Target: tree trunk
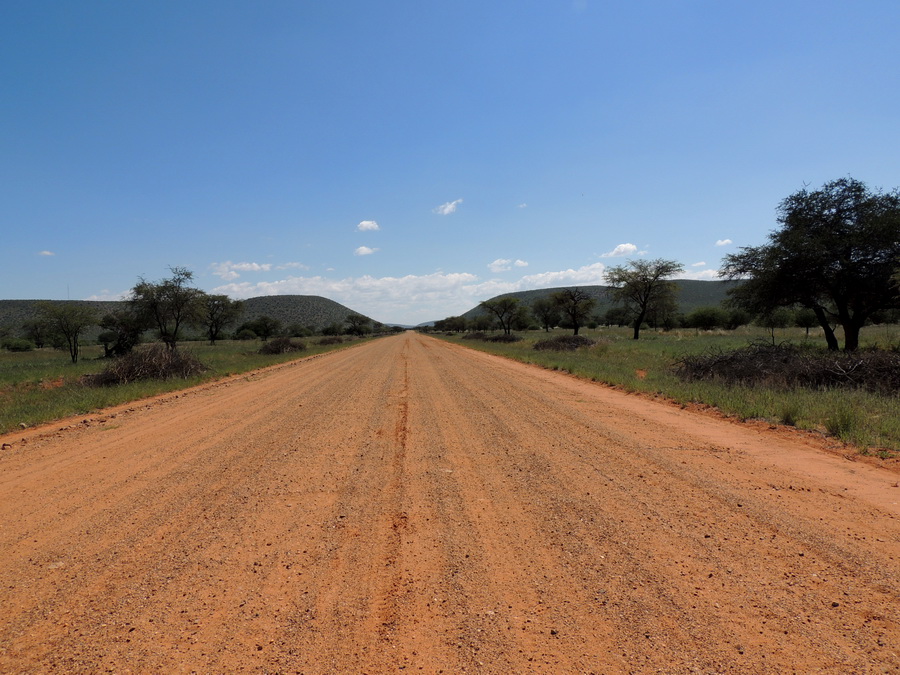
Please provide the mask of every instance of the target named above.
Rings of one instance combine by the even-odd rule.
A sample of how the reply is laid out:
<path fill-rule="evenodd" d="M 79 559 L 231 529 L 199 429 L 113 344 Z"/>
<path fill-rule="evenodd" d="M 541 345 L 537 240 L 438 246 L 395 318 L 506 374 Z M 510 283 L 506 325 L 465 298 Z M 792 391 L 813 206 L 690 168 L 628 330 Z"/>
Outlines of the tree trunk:
<path fill-rule="evenodd" d="M 638 341 L 641 326 L 644 320 L 647 311 L 642 311 L 638 316 L 635 321 L 633 328 L 633 339 Z"/>
<path fill-rule="evenodd" d="M 843 325 L 844 334 L 845 336 L 844 351 L 849 352 L 855 351 L 859 346 L 859 336 L 861 327 L 863 322 L 852 320 Z"/>
<path fill-rule="evenodd" d="M 829 351 L 837 351 L 839 347 L 837 339 L 831 327 L 824 310 L 822 307 L 817 306 L 812 308 L 823 330 Z"/>

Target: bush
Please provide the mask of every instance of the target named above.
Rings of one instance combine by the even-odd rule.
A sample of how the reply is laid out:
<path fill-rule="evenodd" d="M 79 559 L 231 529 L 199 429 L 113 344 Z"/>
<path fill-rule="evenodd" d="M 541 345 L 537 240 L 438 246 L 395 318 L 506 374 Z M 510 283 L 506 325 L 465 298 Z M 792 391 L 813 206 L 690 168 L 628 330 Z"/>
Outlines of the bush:
<path fill-rule="evenodd" d="M 31 341 L 21 338 L 5 338 L 0 345 L 1 346 L 11 352 L 23 352 L 32 351 L 35 346 Z"/>
<path fill-rule="evenodd" d="M 344 342 L 344 340 L 341 336 L 335 335 L 323 337 L 319 339 L 317 344 L 323 346 L 329 345 L 340 344 Z"/>
<path fill-rule="evenodd" d="M 179 378 L 187 378 L 204 373 L 207 369 L 191 351 L 178 349 L 172 350 L 161 344 L 153 344 L 144 349 L 136 350 L 124 356 L 115 358 L 101 373 L 83 376 L 82 383 L 91 386 L 110 386 L 142 380 L 154 379 L 165 380 Z"/>
<path fill-rule="evenodd" d="M 500 334 L 489 336 L 484 338 L 483 337 L 484 341 L 496 343 L 512 343 L 517 342 L 523 340 L 520 336 L 513 334 L 504 334 Z"/>
<path fill-rule="evenodd" d="M 900 353 L 882 350 L 863 350 L 847 353 L 836 353 L 787 344 L 776 345 L 756 344 L 728 352 L 710 352 L 682 357 L 676 364 L 676 373 L 685 380 L 715 380 L 730 384 L 760 385 L 787 388 L 798 386 L 821 389 L 842 387 L 855 388 L 888 395 L 895 395 L 900 389 Z"/>
<path fill-rule="evenodd" d="M 287 337 L 278 337 L 266 342 L 258 351 L 259 354 L 268 355 L 275 355 L 298 351 L 302 351 L 306 349 L 306 344 L 300 341 L 295 341 Z"/>
<path fill-rule="evenodd" d="M 248 328 L 243 328 L 236 332 L 235 339 L 243 341 L 254 340 L 258 337 L 254 331 Z"/>
<path fill-rule="evenodd" d="M 462 339 L 469 340 L 484 340 L 487 338 L 487 334 L 479 331 L 468 333 L 462 337 Z"/>
<path fill-rule="evenodd" d="M 539 341 L 534 344 L 534 349 L 540 351 L 574 351 L 582 347 L 586 347 L 594 345 L 595 341 L 587 337 L 575 335 L 562 335 Z"/>

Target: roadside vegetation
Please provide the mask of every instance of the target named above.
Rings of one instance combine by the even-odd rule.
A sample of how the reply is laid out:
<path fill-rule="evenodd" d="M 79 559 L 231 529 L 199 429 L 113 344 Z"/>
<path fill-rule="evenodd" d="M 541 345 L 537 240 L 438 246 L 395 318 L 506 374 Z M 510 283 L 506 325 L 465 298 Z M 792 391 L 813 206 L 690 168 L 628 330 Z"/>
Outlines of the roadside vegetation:
<path fill-rule="evenodd" d="M 745 326 L 732 330 L 677 329 L 669 331 L 644 329 L 640 340 L 634 341 L 632 327 L 602 327 L 582 330 L 579 336 L 581 345 L 571 349 L 571 329 L 518 331 L 518 342 L 462 340 L 464 334 L 440 333 L 435 335 L 469 347 L 572 374 L 634 392 L 660 396 L 684 405 L 712 405 L 725 414 L 743 420 L 756 419 L 829 434 L 844 442 L 858 446 L 863 453 L 892 457 L 900 454 L 900 391 L 886 387 L 838 386 L 832 383 L 817 383 L 809 386 L 772 379 L 752 381 L 719 377 L 688 377 L 678 369 L 708 356 L 734 353 L 747 349 L 771 356 L 771 332 L 763 326 Z M 861 331 L 861 349 L 854 355 L 827 351 L 821 332 L 813 331 L 809 338 L 804 328 L 793 327 L 776 329 L 776 345 L 789 344 L 806 358 L 838 359 L 840 369 L 868 359 L 870 354 L 888 354 L 895 366 L 900 359 L 900 325 L 871 325 Z M 561 345 L 557 350 L 542 345 L 549 340 Z M 875 381 L 883 375 L 875 368 L 869 381 Z M 869 352 L 876 347 L 882 352 Z M 764 359 L 771 369 L 771 361 Z"/>
<path fill-rule="evenodd" d="M 35 302 L 36 317 L 23 321 L 18 334 L 0 335 L 0 429 L 1 433 L 72 415 L 84 414 L 101 408 L 192 386 L 198 383 L 340 348 L 365 337 L 395 332 L 361 315 L 351 312 L 342 323 L 334 322 L 321 328 L 298 325 L 284 326 L 280 320 L 263 315 L 235 327 L 242 314 L 242 304 L 220 295 L 209 295 L 193 287 L 193 274 L 185 268 L 172 268 L 170 277 L 155 282 L 140 278 L 128 299 L 102 316 L 88 303 Z M 105 329 L 93 341 L 86 336 L 91 326 Z M 296 337 L 311 338 L 318 333 L 321 337 L 309 345 Z"/>
<path fill-rule="evenodd" d="M 637 259 L 606 270 L 606 297 L 614 303 L 600 313 L 597 296 L 577 287 L 530 297 L 507 295 L 480 303 L 480 315 L 450 317 L 434 323 L 434 329 L 452 338 L 466 332 L 472 346 L 527 362 L 566 371 L 630 390 L 661 395 L 681 403 L 710 405 L 742 419 L 759 419 L 827 433 L 885 457 L 900 451 L 900 338 L 895 334 L 900 318 L 900 188 L 884 193 L 848 176 L 825 184 L 815 191 L 805 187 L 781 201 L 776 210 L 779 228 L 771 232 L 765 245 L 742 248 L 724 258 L 720 275 L 733 282 L 723 303 L 679 312 L 677 275 L 685 269 L 678 261 Z M 503 343 L 490 338 L 489 330 L 501 328 Z M 572 334 L 550 335 L 562 329 Z"/>
<path fill-rule="evenodd" d="M 151 362 L 166 359 L 168 350 L 159 342 L 138 346 L 133 354 L 150 353 L 152 358 L 140 361 L 140 366 L 128 365 L 124 360 L 103 358 L 103 345 L 82 346 L 82 356 L 76 364 L 72 364 L 68 352 L 49 348 L 18 352 L 0 350 L 0 434 L 73 415 L 87 414 L 102 408 L 182 389 L 213 380 L 350 346 L 359 342 L 359 338 L 344 338 L 337 342 L 331 339 L 308 342 L 302 351 L 293 350 L 274 353 L 259 353 L 266 344 L 260 340 L 219 340 L 214 347 L 203 341 L 180 342 L 176 351 L 201 364 L 201 368 L 174 376 L 134 377 L 134 369 L 150 367 Z M 104 372 L 110 369 L 131 372 L 113 383 Z"/>

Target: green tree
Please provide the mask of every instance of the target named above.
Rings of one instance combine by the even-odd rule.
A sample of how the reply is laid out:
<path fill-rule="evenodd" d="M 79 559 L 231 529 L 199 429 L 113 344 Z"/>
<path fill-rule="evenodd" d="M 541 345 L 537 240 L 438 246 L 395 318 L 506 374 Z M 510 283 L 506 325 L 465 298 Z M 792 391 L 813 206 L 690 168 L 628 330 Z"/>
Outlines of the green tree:
<path fill-rule="evenodd" d="M 625 326 L 630 325 L 633 321 L 633 313 L 629 308 L 621 306 L 609 308 L 604 315 L 604 322 L 610 326 Z"/>
<path fill-rule="evenodd" d="M 203 314 L 202 319 L 210 345 L 215 345 L 216 340 L 221 339 L 222 333 L 227 326 L 235 322 L 241 315 L 243 311 L 243 302 L 232 300 L 225 295 L 206 295 L 204 299 Z"/>
<path fill-rule="evenodd" d="M 85 329 L 97 323 L 96 313 L 90 306 L 77 302 L 55 302 L 45 301 L 37 303 L 37 308 L 40 318 L 47 322 L 52 332 L 59 336 L 67 346 L 72 363 L 77 363 L 80 352 L 80 338 Z"/>
<path fill-rule="evenodd" d="M 697 308 L 685 317 L 686 326 L 703 330 L 710 330 L 721 327 L 725 327 L 729 320 L 728 313 L 720 307 L 710 306 Z"/>
<path fill-rule="evenodd" d="M 434 322 L 434 330 L 449 332 L 461 332 L 466 330 L 467 326 L 467 320 L 461 316 L 453 316 L 440 320 Z"/>
<path fill-rule="evenodd" d="M 589 320 L 596 302 L 587 292 L 576 287 L 571 289 L 566 289 L 553 293 L 551 297 L 569 326 L 573 328 L 574 335 L 578 335 L 581 326 Z"/>
<path fill-rule="evenodd" d="M 158 330 L 159 337 L 170 350 L 175 350 L 182 330 L 185 326 L 197 323 L 203 316 L 203 304 L 204 292 L 191 286 L 194 274 L 184 267 L 171 267 L 172 277 L 153 283 L 141 278 L 131 291 L 130 304 L 141 317 Z"/>
<path fill-rule="evenodd" d="M 476 316 L 469 321 L 469 329 L 476 331 L 482 331 L 493 330 L 496 325 L 496 321 L 495 317 L 487 313 L 483 313 Z"/>
<path fill-rule="evenodd" d="M 860 329 L 876 311 L 900 307 L 900 287 L 895 276 L 900 255 L 900 193 L 897 189 L 888 193 L 870 190 L 864 183 L 848 177 L 826 183 L 821 189 L 812 191 L 804 188 L 783 200 L 777 210 L 778 229 L 770 233 L 768 243 L 757 247 L 746 247 L 724 259 L 721 275 L 731 279 L 744 279 L 743 283 L 730 291 L 734 303 L 754 313 L 762 314 L 775 308 L 799 305 L 813 311 L 824 332 L 829 349 L 838 350 L 839 343 L 830 324 L 835 323 L 843 328 L 845 351 L 858 349 Z"/>
<path fill-rule="evenodd" d="M 520 315 L 521 311 L 520 302 L 518 298 L 508 297 L 504 297 L 483 301 L 478 306 L 496 318 L 505 334 L 510 334 L 514 320 Z"/>
<path fill-rule="evenodd" d="M 106 330 L 98 338 L 104 346 L 105 356 L 122 356 L 132 351 L 134 347 L 140 343 L 142 333 L 152 326 L 145 317 L 131 305 L 127 305 L 125 308 L 112 311 L 103 316 L 99 325 Z"/>
<path fill-rule="evenodd" d="M 797 327 L 804 328 L 806 333 L 807 339 L 809 336 L 810 329 L 818 325 L 818 320 L 814 312 L 810 308 L 802 307 L 794 313 L 794 322 Z"/>
<path fill-rule="evenodd" d="M 29 319 L 23 322 L 22 329 L 25 338 L 29 340 L 39 349 L 44 347 L 51 337 L 52 327 L 46 319 L 40 318 Z"/>
<path fill-rule="evenodd" d="M 683 271 L 683 265 L 675 261 L 662 259 L 654 260 L 631 260 L 626 265 L 609 268 L 604 275 L 605 279 L 611 287 L 610 294 L 613 299 L 624 303 L 634 314 L 634 325 L 633 339 L 639 339 L 640 329 L 647 316 L 657 308 L 670 308 L 674 303 L 674 298 L 678 287 L 670 280 L 672 276 Z"/>
<path fill-rule="evenodd" d="M 538 298 L 532 303 L 531 310 L 539 325 L 547 332 L 559 325 L 561 318 L 560 308 L 551 297 Z"/>
<path fill-rule="evenodd" d="M 766 312 L 757 319 L 757 323 L 769 330 L 772 344 L 775 345 L 775 329 L 785 329 L 792 324 L 795 320 L 794 314 L 786 308 L 782 307 L 776 307 L 771 310 Z"/>
<path fill-rule="evenodd" d="M 345 318 L 346 325 L 346 329 L 349 334 L 355 335 L 360 337 L 371 331 L 371 319 L 362 315 L 355 313 L 351 313 Z"/>
<path fill-rule="evenodd" d="M 277 319 L 264 315 L 244 324 L 241 328 L 248 328 L 254 332 L 257 337 L 261 338 L 264 342 L 281 330 L 282 323 Z"/>

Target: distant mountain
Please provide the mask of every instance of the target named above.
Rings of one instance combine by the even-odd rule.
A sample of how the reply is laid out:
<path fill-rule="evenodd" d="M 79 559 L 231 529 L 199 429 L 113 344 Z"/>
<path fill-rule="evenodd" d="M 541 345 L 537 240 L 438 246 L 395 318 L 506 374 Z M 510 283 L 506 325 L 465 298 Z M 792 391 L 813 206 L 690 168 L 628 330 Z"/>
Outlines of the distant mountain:
<path fill-rule="evenodd" d="M 718 306 L 727 298 L 727 290 L 738 282 L 721 281 L 678 280 L 674 282 L 679 289 L 676 299 L 679 311 L 686 314 L 700 307 Z M 577 286 L 595 299 L 596 303 L 594 313 L 602 315 L 615 304 L 610 299 L 607 286 L 592 285 L 594 286 Z M 529 305 L 539 298 L 548 296 L 565 288 L 572 288 L 573 286 L 524 291 L 502 294 L 490 299 L 509 297 L 517 298 L 523 303 Z M 483 310 L 476 306 L 461 316 L 470 319 L 480 315 Z"/>
<path fill-rule="evenodd" d="M 295 324 L 319 329 L 334 323 L 344 323 L 349 314 L 361 314 L 336 302 L 320 296 L 293 295 L 255 297 L 244 300 L 244 313 L 238 324 L 263 316 L 267 316 L 281 321 L 284 326 Z"/>
<path fill-rule="evenodd" d="M 244 313 L 235 325 L 250 321 L 264 315 L 281 321 L 284 326 L 295 324 L 316 329 L 320 329 L 333 323 L 344 323 L 348 315 L 356 312 L 338 303 L 320 296 L 290 295 L 256 297 L 244 300 Z M 36 317 L 37 313 L 35 306 L 37 300 L 0 300 L 0 330 L 9 329 L 14 333 L 18 333 L 21 326 L 27 320 Z M 124 301 L 51 301 L 91 306 L 101 316 L 125 305 Z M 90 338 L 101 331 L 98 329 L 87 332 Z"/>

